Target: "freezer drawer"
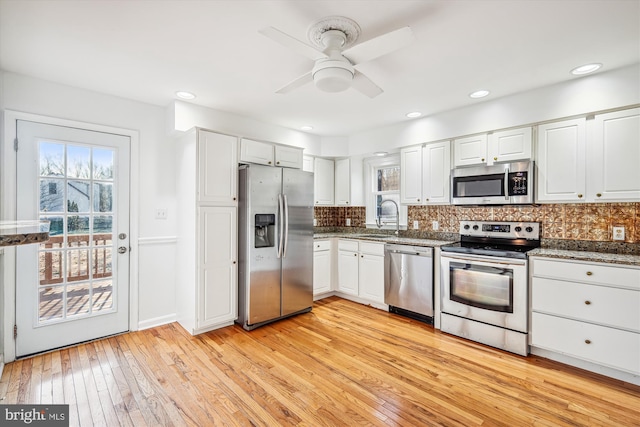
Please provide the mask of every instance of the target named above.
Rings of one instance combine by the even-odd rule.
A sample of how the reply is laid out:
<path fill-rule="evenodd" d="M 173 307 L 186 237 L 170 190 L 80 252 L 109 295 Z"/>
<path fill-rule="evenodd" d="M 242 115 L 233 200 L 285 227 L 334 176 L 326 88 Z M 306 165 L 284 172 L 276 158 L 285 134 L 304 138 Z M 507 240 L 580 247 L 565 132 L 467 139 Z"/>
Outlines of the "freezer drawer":
<path fill-rule="evenodd" d="M 434 293 L 433 280 L 433 248 L 428 248 L 400 245 L 392 245 L 388 244 L 385 248 L 385 293 L 384 302 L 391 307 L 395 307 L 432 318 L 434 313 L 433 297 Z"/>

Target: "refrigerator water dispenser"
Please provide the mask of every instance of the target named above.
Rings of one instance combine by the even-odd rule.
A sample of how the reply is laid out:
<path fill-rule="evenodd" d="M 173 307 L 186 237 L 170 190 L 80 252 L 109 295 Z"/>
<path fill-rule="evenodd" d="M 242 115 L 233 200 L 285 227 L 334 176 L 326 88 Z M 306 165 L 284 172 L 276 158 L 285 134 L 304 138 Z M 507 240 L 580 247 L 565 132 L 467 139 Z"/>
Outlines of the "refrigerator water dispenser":
<path fill-rule="evenodd" d="M 254 248 L 274 247 L 275 214 L 255 214 L 254 237 Z"/>

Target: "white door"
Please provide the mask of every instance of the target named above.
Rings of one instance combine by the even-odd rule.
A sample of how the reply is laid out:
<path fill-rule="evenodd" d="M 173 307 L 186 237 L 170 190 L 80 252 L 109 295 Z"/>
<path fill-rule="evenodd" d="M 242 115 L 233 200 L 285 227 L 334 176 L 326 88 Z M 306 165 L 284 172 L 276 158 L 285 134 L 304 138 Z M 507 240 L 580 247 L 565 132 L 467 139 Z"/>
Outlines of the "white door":
<path fill-rule="evenodd" d="M 129 327 L 129 162 L 130 138 L 125 136 L 18 120 L 17 125 L 18 144 L 17 161 L 17 220 L 38 219 L 50 221 L 50 240 L 41 244 L 20 246 L 16 253 L 16 356 L 22 356 L 126 331 Z"/>

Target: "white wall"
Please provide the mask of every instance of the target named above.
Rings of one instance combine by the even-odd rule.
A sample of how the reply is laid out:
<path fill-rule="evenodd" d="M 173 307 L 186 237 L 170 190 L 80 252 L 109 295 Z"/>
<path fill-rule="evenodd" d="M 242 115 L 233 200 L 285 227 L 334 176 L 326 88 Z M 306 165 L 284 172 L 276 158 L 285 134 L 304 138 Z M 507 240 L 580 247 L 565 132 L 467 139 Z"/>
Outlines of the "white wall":
<path fill-rule="evenodd" d="M 458 109 L 387 127 L 352 135 L 349 139 L 349 155 L 368 154 L 378 150 L 389 151 L 396 148 L 478 133 L 562 118 L 603 110 L 622 107 L 640 103 L 640 66 L 635 65 L 620 69 L 574 79 L 567 82 L 493 100 L 488 100 L 469 107 Z"/>
<path fill-rule="evenodd" d="M 139 253 L 131 255 L 138 258 L 139 265 L 137 281 L 138 287 L 138 320 L 141 325 L 151 324 L 156 319 L 166 319 L 175 314 L 175 300 L 174 296 L 175 276 L 174 260 L 175 251 L 176 221 L 174 153 L 172 142 L 166 134 L 164 108 L 49 82 L 11 73 L 5 72 L 0 75 L 1 98 L 0 109 L 34 114 L 50 117 L 137 131 L 139 135 L 138 146 L 139 164 L 132 164 L 132 172 L 138 174 L 139 190 L 137 194 L 132 194 L 132 203 L 136 203 L 139 217 L 130 219 L 137 222 Z M 155 220 L 155 208 L 168 208 L 168 218 L 164 220 Z M 139 325 L 132 325 L 136 330 Z"/>

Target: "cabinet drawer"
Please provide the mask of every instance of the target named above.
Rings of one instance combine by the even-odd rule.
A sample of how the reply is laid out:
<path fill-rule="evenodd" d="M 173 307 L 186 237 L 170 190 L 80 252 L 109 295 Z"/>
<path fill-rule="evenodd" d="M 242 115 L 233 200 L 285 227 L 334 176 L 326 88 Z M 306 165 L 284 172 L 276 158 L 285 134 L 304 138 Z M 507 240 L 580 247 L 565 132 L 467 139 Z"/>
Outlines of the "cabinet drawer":
<path fill-rule="evenodd" d="M 330 241 L 328 240 L 315 240 L 314 243 L 314 252 L 330 250 Z"/>
<path fill-rule="evenodd" d="M 339 240 L 338 243 L 338 249 L 340 250 L 356 252 L 358 251 L 358 241 L 354 240 Z"/>
<path fill-rule="evenodd" d="M 602 324 L 610 326 L 628 329 L 640 332 L 640 291 L 562 281 L 544 278 L 534 277 L 532 283 L 532 310 Z"/>
<path fill-rule="evenodd" d="M 532 313 L 531 344 L 537 347 L 559 352 L 575 357 L 604 365 L 636 374 L 640 374 L 640 334 L 576 321 L 538 313 Z"/>
<path fill-rule="evenodd" d="M 384 256 L 384 247 L 385 247 L 384 243 L 377 243 L 359 241 L 359 251 L 362 253 L 367 254 Z"/>
<path fill-rule="evenodd" d="M 557 279 L 576 281 L 583 283 L 590 283 L 609 284 L 618 287 L 626 287 L 640 290 L 640 269 L 617 267 L 601 264 L 588 264 L 566 261 L 559 261 L 535 258 L 533 264 L 533 276 L 546 277 Z"/>

